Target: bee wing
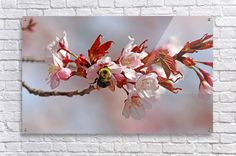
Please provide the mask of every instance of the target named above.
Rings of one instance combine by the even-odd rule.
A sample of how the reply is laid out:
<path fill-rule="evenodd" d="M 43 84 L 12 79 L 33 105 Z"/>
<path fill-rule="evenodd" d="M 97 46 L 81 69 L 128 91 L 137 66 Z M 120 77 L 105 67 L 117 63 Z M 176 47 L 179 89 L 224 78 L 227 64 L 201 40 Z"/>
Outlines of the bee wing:
<path fill-rule="evenodd" d="M 110 81 L 109 80 L 110 84 L 108 87 L 110 90 L 114 92 L 115 90 L 115 81 L 112 77 Z"/>

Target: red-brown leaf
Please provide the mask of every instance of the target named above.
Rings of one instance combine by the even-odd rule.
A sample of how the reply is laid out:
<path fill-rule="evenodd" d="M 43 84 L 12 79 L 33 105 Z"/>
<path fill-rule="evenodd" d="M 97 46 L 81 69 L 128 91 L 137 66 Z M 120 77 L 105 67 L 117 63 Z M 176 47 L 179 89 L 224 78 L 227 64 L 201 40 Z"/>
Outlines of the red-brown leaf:
<path fill-rule="evenodd" d="M 86 58 L 83 54 L 79 54 L 81 55 L 75 60 L 75 63 L 78 65 L 76 66 L 88 67 L 86 68 L 90 67 L 90 64 Z"/>
<path fill-rule="evenodd" d="M 199 50 L 201 50 L 208 49 L 213 47 L 213 40 L 207 40 L 209 39 L 214 35 L 210 35 L 206 34 L 201 38 L 191 42 L 187 42 L 185 45 L 177 55 L 177 57 L 180 57 L 187 53 L 193 53 Z"/>
<path fill-rule="evenodd" d="M 163 49 L 163 50 L 160 51 L 160 61 L 163 68 L 167 77 L 168 78 L 169 78 L 171 73 L 175 75 L 179 74 L 181 72 L 177 71 L 176 67 L 176 63 L 174 58 L 171 56 L 169 54 L 168 50 Z"/>
<path fill-rule="evenodd" d="M 141 44 L 134 47 L 131 51 L 135 53 L 140 53 L 145 49 L 148 47 L 145 45 L 147 41 L 148 40 L 144 40 Z"/>
<path fill-rule="evenodd" d="M 112 42 L 113 43 L 112 41 L 108 41 L 104 43 L 101 46 L 100 38 L 101 40 L 102 35 L 99 35 L 91 47 L 88 52 L 89 58 L 89 59 L 91 63 L 92 64 L 96 63 L 98 59 L 99 60 L 102 57 L 107 53 L 108 53 L 107 51 L 111 46 Z"/>
<path fill-rule="evenodd" d="M 178 93 L 179 90 L 182 90 L 182 88 L 176 88 L 173 86 L 173 82 L 169 79 L 159 76 L 157 78 L 159 85 L 160 85 L 165 88 L 174 93 Z"/>

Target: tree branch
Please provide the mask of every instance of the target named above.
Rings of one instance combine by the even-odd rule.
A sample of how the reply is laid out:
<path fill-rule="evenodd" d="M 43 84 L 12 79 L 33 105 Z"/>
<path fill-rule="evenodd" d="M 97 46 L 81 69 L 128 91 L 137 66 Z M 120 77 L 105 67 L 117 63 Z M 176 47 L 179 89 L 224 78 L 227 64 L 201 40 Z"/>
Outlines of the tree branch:
<path fill-rule="evenodd" d="M 91 85 L 87 88 L 83 90 L 80 91 L 78 90 L 66 92 L 58 91 L 45 91 L 37 89 L 32 88 L 28 86 L 25 82 L 22 81 L 22 86 L 26 89 L 27 89 L 30 94 L 32 94 L 44 97 L 55 96 L 64 96 L 71 97 L 77 95 L 82 96 L 86 94 L 88 94 L 94 90 L 95 90 L 95 87 L 92 85 Z"/>
<path fill-rule="evenodd" d="M 22 60 L 22 62 L 43 62 L 41 63 L 46 62 L 44 59 L 38 59 L 31 57 L 23 57 Z"/>
<path fill-rule="evenodd" d="M 44 59 L 38 59 L 31 57 L 23 57 L 22 60 L 22 62 L 26 62 L 37 63 L 46 63 L 46 60 Z M 69 64 L 68 67 L 73 69 L 77 69 L 75 65 L 73 64 Z"/>

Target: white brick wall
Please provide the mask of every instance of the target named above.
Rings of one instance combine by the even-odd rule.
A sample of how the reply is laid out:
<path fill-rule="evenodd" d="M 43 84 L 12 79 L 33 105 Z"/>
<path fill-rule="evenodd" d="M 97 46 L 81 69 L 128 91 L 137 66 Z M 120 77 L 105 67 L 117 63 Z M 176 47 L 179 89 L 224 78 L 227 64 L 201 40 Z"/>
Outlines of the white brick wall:
<path fill-rule="evenodd" d="M 220 156 L 218 155 L 231 156 L 236 155 L 236 55 L 236 0 L 50 0 L 0 0 L 0 100 L 0 156 L 38 156 L 42 155 L 47 156 L 51 155 L 60 156 L 74 155 L 79 156 L 90 156 L 105 155 L 110 156 L 114 155 L 125 156 L 137 155 L 142 156 L 152 156 L 156 155 L 169 156 Z M 215 17 L 214 32 L 215 41 L 214 56 L 214 77 L 215 81 L 214 86 L 214 132 L 210 135 L 201 136 L 197 135 L 172 136 L 154 135 L 121 135 L 109 136 L 103 135 L 20 135 L 21 106 L 20 77 L 21 72 L 20 61 L 20 43 L 21 37 L 19 28 L 21 17 L 26 15 L 30 16 L 37 15 L 72 15 L 151 15 L 211 15 Z"/>

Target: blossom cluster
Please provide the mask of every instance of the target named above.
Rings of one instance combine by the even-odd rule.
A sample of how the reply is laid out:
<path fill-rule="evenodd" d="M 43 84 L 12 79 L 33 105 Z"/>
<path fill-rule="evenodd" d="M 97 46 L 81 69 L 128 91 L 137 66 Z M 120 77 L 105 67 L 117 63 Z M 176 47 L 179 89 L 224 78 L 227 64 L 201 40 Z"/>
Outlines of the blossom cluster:
<path fill-rule="evenodd" d="M 183 73 L 176 66 L 177 61 L 195 72 L 200 81 L 199 86 L 199 90 L 201 94 L 212 94 L 212 76 L 204 70 L 199 67 L 198 64 L 202 64 L 208 66 L 213 67 L 213 63 L 200 61 L 195 60 L 189 57 L 189 54 L 199 52 L 197 51 L 208 49 L 213 47 L 212 35 L 206 34 L 201 38 L 191 42 L 187 42 L 181 50 L 174 54 L 167 45 L 149 52 L 147 50 L 147 39 L 140 44 L 135 44 L 134 38 L 128 37 L 129 41 L 126 46 L 122 49 L 119 57 L 115 59 L 107 56 L 114 41 L 108 41 L 101 44 L 102 34 L 97 37 L 88 51 L 88 58 L 82 54 L 78 55 L 71 51 L 67 39 L 67 35 L 65 31 L 60 39 L 58 36 L 55 41 L 48 45 L 48 49 L 52 55 L 52 60 L 49 65 L 49 77 L 48 82 L 53 90 L 60 85 L 60 81 L 68 81 L 71 77 L 76 76 L 82 77 L 90 80 L 91 84 L 95 85 L 97 90 L 104 88 L 107 88 L 113 91 L 117 88 L 123 89 L 127 94 L 127 99 L 125 100 L 122 115 L 126 118 L 132 117 L 135 119 L 141 119 L 145 113 L 145 109 L 151 108 L 151 103 L 157 100 L 163 90 L 167 90 L 175 94 L 183 89 L 173 85 L 183 77 Z M 70 68 L 70 64 L 73 64 L 76 68 L 74 69 Z"/>

